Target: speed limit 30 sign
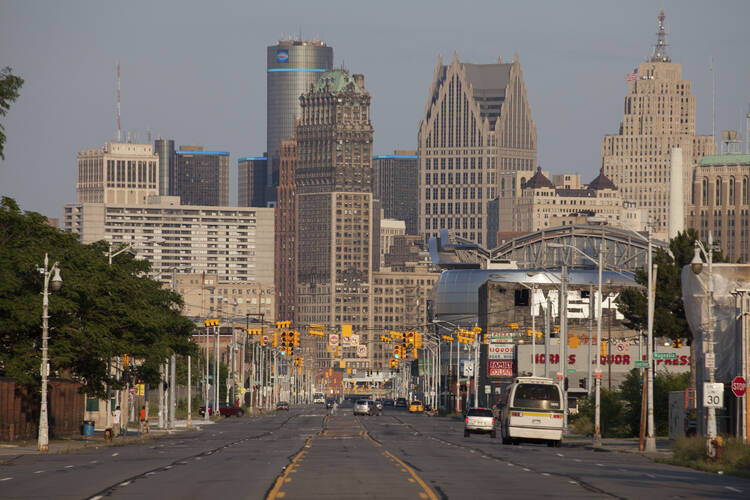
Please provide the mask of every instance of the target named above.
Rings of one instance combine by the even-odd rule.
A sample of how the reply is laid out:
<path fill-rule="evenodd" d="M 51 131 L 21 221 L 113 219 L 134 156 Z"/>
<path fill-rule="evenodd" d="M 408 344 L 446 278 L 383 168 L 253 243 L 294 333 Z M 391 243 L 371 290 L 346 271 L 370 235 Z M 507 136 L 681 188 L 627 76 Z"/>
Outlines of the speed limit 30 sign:
<path fill-rule="evenodd" d="M 723 408 L 724 383 L 713 383 L 707 382 L 704 383 L 703 406 L 709 408 Z"/>

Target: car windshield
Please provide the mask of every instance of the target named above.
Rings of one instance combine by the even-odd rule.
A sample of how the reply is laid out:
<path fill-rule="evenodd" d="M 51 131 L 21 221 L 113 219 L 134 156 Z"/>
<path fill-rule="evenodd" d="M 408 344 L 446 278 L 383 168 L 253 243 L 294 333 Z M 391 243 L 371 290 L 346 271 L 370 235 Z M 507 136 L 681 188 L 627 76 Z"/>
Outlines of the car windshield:
<path fill-rule="evenodd" d="M 367 405 L 368 403 L 368 401 L 366 400 L 358 400 L 356 404 L 361 405 Z"/>
<path fill-rule="evenodd" d="M 467 416 L 487 417 L 491 417 L 493 416 L 492 411 L 488 409 L 475 408 L 468 410 Z"/>
<path fill-rule="evenodd" d="M 420 405 L 423 403 L 420 401 L 414 401 L 413 400 L 412 405 Z"/>
<path fill-rule="evenodd" d="M 560 409 L 560 398 L 558 389 L 556 386 L 548 384 L 519 384 L 516 390 L 513 403 L 513 407 L 536 409 Z"/>

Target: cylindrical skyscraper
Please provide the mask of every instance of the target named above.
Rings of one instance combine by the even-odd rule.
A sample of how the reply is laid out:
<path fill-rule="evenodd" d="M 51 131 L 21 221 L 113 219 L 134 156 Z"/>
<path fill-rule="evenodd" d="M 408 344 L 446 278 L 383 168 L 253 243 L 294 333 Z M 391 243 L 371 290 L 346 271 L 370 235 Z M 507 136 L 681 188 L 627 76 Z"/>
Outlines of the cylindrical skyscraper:
<path fill-rule="evenodd" d="M 276 197 L 275 188 L 278 184 L 278 160 L 282 141 L 294 139 L 295 120 L 300 117 L 300 95 L 309 90 L 310 85 L 315 83 L 321 74 L 333 68 L 333 49 L 320 41 L 281 40 L 277 45 L 267 47 L 267 152 L 268 158 L 267 201 L 275 201 Z"/>

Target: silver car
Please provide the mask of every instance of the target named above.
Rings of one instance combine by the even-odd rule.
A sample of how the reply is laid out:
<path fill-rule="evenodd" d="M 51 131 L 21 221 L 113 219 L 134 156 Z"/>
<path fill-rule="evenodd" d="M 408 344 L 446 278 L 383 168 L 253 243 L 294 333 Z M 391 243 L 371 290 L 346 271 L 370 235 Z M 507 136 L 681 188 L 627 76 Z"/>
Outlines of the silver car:
<path fill-rule="evenodd" d="M 353 409 L 353 413 L 355 416 L 360 415 L 370 415 L 370 405 L 374 403 L 370 400 L 360 399 L 355 402 Z"/>

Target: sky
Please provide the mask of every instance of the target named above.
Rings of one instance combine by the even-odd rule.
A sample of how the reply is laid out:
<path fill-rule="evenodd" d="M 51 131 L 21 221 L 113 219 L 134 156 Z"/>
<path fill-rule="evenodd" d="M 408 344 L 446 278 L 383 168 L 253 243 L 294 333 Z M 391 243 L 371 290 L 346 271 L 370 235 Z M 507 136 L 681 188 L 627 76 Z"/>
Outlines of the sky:
<path fill-rule="evenodd" d="M 15 198 L 23 209 L 61 218 L 63 204 L 76 202 L 76 153 L 116 139 L 116 63 L 121 64 L 121 120 L 123 132 L 146 143 L 148 136 L 175 139 L 177 145 L 202 145 L 207 149 L 231 152 L 230 202 L 236 203 L 237 158 L 263 154 L 266 142 L 266 47 L 290 36 L 322 40 L 334 48 L 334 64 L 365 75 L 365 86 L 371 94 L 376 153 L 385 154 L 397 149 L 415 149 L 419 123 L 423 115 L 439 54 L 449 61 L 457 51 L 461 62 L 494 63 L 500 55 L 507 62 L 518 52 L 532 114 L 537 126 L 539 165 L 553 173 L 580 173 L 586 183 L 598 173 L 602 137 L 618 131 L 627 90 L 626 75 L 648 56 L 654 43 L 659 8 L 666 12 L 670 55 L 681 67 L 697 99 L 697 132 L 712 134 L 712 56 L 716 83 L 716 130 L 737 129 L 743 137 L 750 93 L 750 2 L 745 0 L 705 1 L 684 0 L 506 1 L 491 0 L 272 1 L 82 1 L 0 0 L 0 67 L 9 67 L 25 80 L 18 99 L 0 122 L 6 129 L 5 161 L 0 160 L 0 195 Z"/>

